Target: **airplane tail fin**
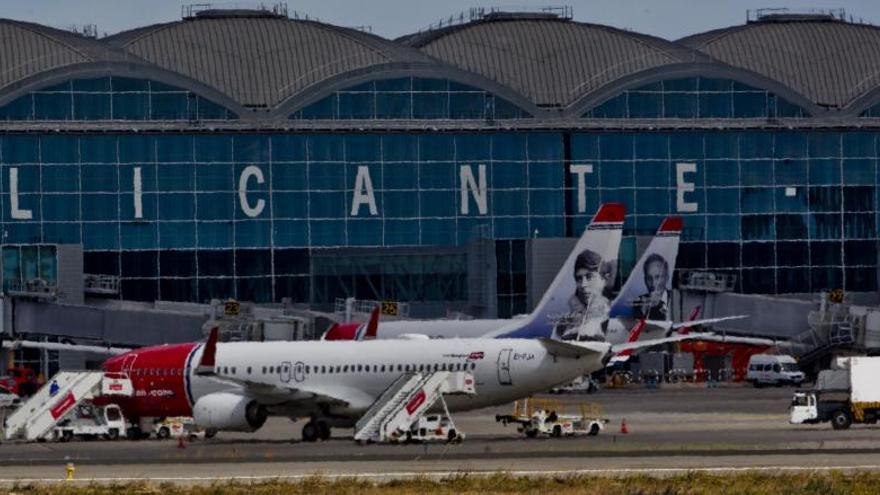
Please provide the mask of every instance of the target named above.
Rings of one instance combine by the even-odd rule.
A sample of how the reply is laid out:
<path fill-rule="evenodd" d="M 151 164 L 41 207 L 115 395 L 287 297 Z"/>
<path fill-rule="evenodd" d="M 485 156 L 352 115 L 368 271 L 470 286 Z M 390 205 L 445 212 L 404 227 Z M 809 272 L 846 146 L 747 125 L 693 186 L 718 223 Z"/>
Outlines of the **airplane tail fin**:
<path fill-rule="evenodd" d="M 693 309 L 689 316 L 687 321 L 692 325 L 684 326 L 678 329 L 678 333 L 684 335 L 689 333 L 691 326 L 693 326 L 693 322 L 696 320 L 700 313 L 702 308 L 701 305 L 696 305 Z"/>
<path fill-rule="evenodd" d="M 621 317 L 659 319 L 668 319 L 668 296 L 672 288 L 672 279 L 675 268 L 683 222 L 681 217 L 672 216 L 664 219 L 656 234 L 635 266 L 611 306 L 609 317 L 614 318 Z"/>
<path fill-rule="evenodd" d="M 646 320 L 640 318 L 632 329 L 626 341 L 630 343 L 638 341 L 642 331 L 646 325 Z M 610 361 L 611 366 L 625 363 L 634 354 L 634 349 L 626 349 L 615 354 Z"/>
<path fill-rule="evenodd" d="M 620 203 L 606 203 L 601 206 L 567 258 L 532 313 L 527 317 L 511 325 L 492 332 L 484 337 L 507 337 L 528 338 L 551 337 L 559 321 L 569 315 L 580 313 L 579 322 L 585 312 L 607 313 L 608 301 L 604 293 L 607 287 L 613 286 L 617 268 L 617 261 L 626 207 Z"/>

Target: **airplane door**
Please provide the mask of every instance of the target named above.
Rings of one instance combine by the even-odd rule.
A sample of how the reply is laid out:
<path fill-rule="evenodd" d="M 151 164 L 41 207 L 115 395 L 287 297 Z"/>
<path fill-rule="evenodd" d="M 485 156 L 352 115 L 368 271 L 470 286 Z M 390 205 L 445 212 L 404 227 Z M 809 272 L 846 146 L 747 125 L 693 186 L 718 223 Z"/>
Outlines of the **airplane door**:
<path fill-rule="evenodd" d="M 291 362 L 283 362 L 281 365 L 281 381 L 286 383 L 290 381 L 291 377 Z"/>
<path fill-rule="evenodd" d="M 497 361 L 498 380 L 500 385 L 512 385 L 512 382 L 510 370 L 510 362 L 512 353 L 512 349 L 504 349 L 500 351 Z"/>
<path fill-rule="evenodd" d="M 302 382 L 304 379 L 305 370 L 305 366 L 303 362 L 298 362 L 294 364 L 293 373 L 293 379 L 297 382 Z"/>

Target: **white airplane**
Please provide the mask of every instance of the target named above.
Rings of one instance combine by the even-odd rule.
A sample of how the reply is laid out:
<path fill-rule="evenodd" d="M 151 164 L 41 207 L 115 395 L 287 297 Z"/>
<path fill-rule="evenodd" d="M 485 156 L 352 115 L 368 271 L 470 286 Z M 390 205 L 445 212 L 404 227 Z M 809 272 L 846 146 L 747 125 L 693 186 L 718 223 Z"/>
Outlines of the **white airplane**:
<path fill-rule="evenodd" d="M 108 360 L 105 370 L 125 372 L 139 378 L 142 370 L 172 365 L 175 369 L 161 375 L 167 383 L 151 380 L 148 386 L 182 390 L 187 401 L 168 398 L 153 411 L 145 406 L 143 397 L 155 394 L 139 394 L 139 388 L 147 382 L 134 378 L 135 397 L 119 402 L 129 420 L 128 409 L 145 416 L 192 415 L 196 423 L 205 428 L 230 431 L 253 431 L 262 426 L 268 416 L 312 419 L 303 428 L 303 440 L 312 441 L 329 436 L 329 426 L 349 427 L 354 425 L 393 382 L 406 372 L 451 371 L 469 371 L 475 378 L 476 395 L 450 397 L 445 401 L 452 412 L 503 404 L 546 390 L 602 368 L 608 358 L 617 352 L 677 341 L 698 339 L 706 334 L 679 335 L 662 339 L 615 345 L 604 342 L 569 342 L 547 339 L 470 339 L 357 341 L 243 342 L 217 343 L 217 329 L 213 329 L 206 345 L 192 345 L 185 354 L 179 346 L 164 346 L 137 350 Z M 167 410 L 172 402 L 181 404 L 179 410 Z"/>

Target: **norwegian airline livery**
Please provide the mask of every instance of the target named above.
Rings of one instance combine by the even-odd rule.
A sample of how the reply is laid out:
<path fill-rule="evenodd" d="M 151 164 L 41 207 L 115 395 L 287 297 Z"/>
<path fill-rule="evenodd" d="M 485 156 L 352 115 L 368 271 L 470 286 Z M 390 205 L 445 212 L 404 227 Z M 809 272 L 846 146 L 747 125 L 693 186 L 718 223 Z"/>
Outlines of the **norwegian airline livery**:
<path fill-rule="evenodd" d="M 606 203 L 601 206 L 584 232 L 535 309 L 531 314 L 510 319 L 432 320 L 387 321 L 382 323 L 377 338 L 384 339 L 397 338 L 403 336 L 412 338 L 415 333 L 434 338 L 467 338 L 488 337 L 515 338 L 554 337 L 575 339 L 574 332 L 585 315 L 597 316 L 607 313 L 609 307 L 608 290 L 614 283 L 625 212 L 624 204 Z M 340 325 L 339 329 L 334 329 L 334 336 L 341 334 L 344 327 Z M 346 326 L 360 325 L 352 323 Z"/>
<path fill-rule="evenodd" d="M 126 373 L 133 382 L 133 397 L 113 398 L 130 421 L 166 416 L 193 416 L 197 424 L 210 430 L 253 431 L 261 427 L 269 416 L 312 419 L 303 427 L 303 437 L 306 442 L 329 437 L 330 426 L 352 427 L 401 376 L 411 373 L 428 373 L 440 371 L 465 371 L 474 375 L 476 395 L 450 396 L 447 401 L 450 411 L 460 411 L 507 403 L 546 390 L 602 368 L 609 357 L 617 352 L 675 341 L 698 339 L 710 334 L 678 335 L 662 339 L 615 345 L 604 342 L 564 342 L 546 338 L 530 339 L 472 339 L 352 341 L 246 342 L 218 343 L 215 328 L 205 344 L 168 345 L 135 350 L 109 359 L 104 364 L 105 371 Z"/>

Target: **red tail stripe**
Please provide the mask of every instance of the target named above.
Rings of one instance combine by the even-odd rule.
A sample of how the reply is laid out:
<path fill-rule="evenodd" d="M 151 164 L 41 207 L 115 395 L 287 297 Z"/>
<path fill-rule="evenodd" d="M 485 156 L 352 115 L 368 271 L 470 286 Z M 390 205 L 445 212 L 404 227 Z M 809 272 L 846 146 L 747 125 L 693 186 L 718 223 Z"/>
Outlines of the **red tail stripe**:
<path fill-rule="evenodd" d="M 683 219 L 677 216 L 673 216 L 665 218 L 658 231 L 659 232 L 681 232 L 683 228 Z"/>
<path fill-rule="evenodd" d="M 625 213 L 625 206 L 621 203 L 606 203 L 601 205 L 599 210 L 593 218 L 594 223 L 602 222 L 615 223 L 621 223 L 624 221 Z"/>

